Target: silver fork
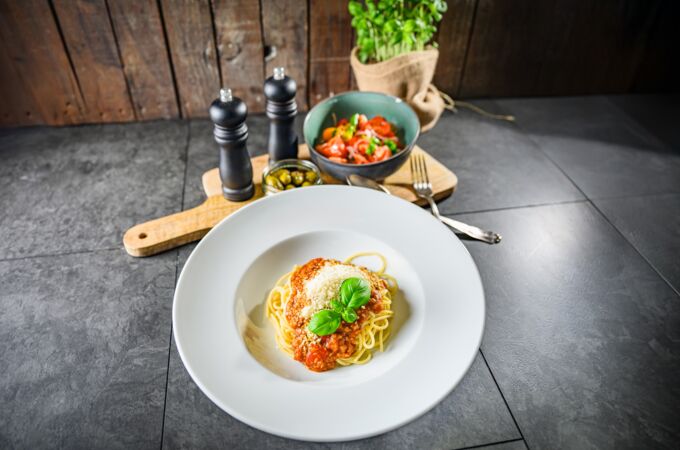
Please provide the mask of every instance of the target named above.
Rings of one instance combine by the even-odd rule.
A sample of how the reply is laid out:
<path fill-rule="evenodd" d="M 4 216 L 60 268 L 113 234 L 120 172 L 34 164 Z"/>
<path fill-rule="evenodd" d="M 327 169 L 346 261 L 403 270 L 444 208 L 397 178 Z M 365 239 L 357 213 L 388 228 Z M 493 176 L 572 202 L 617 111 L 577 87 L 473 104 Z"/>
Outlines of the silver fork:
<path fill-rule="evenodd" d="M 427 200 L 431 208 L 432 214 L 438 219 L 456 231 L 467 235 L 471 237 L 491 244 L 495 244 L 500 242 L 502 238 L 499 234 L 489 231 L 485 231 L 477 227 L 466 224 L 440 215 L 439 211 L 432 194 L 432 186 L 430 182 L 424 156 L 421 154 L 413 154 L 410 158 L 410 166 L 414 190 L 418 196 Z"/>

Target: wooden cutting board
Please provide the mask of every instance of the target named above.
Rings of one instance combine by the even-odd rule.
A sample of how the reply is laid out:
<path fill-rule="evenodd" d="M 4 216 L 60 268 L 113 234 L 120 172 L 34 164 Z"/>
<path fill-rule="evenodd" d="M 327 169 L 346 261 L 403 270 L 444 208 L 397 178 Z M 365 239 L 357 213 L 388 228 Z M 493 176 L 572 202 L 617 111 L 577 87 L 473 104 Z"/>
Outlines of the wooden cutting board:
<path fill-rule="evenodd" d="M 219 170 L 215 168 L 204 173 L 202 177 L 202 182 L 207 198 L 202 204 L 191 209 L 133 226 L 125 233 L 123 240 L 126 251 L 131 255 L 137 257 L 149 256 L 201 239 L 214 226 L 231 213 L 263 196 L 261 185 L 262 173 L 268 162 L 268 155 L 263 155 L 252 158 L 255 189 L 255 195 L 249 200 L 242 202 L 232 202 L 225 199 L 222 194 Z M 452 194 L 456 187 L 458 181 L 455 174 L 419 147 L 415 146 L 413 153 L 424 153 L 435 199 L 440 200 Z M 427 202 L 417 197 L 412 189 L 410 170 L 406 164 L 383 182 L 392 194 L 423 206 Z M 306 144 L 299 146 L 299 158 L 304 159 L 310 158 Z M 341 184 L 341 182 L 324 174 L 322 178 L 325 184 Z"/>

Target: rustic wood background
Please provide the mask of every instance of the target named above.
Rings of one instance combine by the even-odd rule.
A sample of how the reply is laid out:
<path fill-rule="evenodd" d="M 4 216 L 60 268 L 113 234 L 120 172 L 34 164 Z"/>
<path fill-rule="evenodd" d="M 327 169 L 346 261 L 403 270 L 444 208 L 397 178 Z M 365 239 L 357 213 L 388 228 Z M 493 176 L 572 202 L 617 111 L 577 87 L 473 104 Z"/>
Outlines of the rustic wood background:
<path fill-rule="evenodd" d="M 283 65 L 299 84 L 299 105 L 303 111 L 331 94 L 354 88 L 348 58 L 354 40 L 345 0 L 0 0 L 0 125 L 67 124 L 204 117 L 220 86 L 227 85 L 248 103 L 251 112 L 263 112 L 262 84 L 274 66 Z M 438 39 L 441 53 L 435 84 L 455 97 L 562 95 L 674 90 L 679 82 L 674 41 L 678 42 L 679 1 L 668 0 L 449 0 L 449 9 L 441 24 Z M 277 56 L 266 59 L 275 47 Z"/>

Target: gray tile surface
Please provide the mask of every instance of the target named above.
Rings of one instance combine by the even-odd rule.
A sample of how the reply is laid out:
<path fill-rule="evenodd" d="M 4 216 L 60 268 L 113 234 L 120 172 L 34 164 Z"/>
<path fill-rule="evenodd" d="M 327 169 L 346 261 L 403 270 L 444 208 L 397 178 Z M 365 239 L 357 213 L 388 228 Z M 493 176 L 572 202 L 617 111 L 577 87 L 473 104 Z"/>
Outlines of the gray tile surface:
<path fill-rule="evenodd" d="M 569 201 L 583 199 L 582 195 L 551 161 L 515 125 L 482 117 L 477 114 L 462 109 L 456 114 L 445 112 L 436 127 L 419 138 L 418 144 L 455 172 L 460 183 L 455 194 L 440 204 L 443 213 L 455 213 Z M 486 103 L 486 107 L 492 111 L 495 105 Z"/>
<path fill-rule="evenodd" d="M 514 114 L 517 118 L 517 124 L 554 160 L 588 197 L 597 198 L 656 193 L 680 192 L 680 153 L 674 152 L 604 97 L 572 97 L 568 98 L 553 98 L 502 100 L 496 101 L 505 112 Z"/>
<path fill-rule="evenodd" d="M 464 215 L 457 217 L 472 222 L 483 221 L 504 232 L 504 241 L 496 246 L 465 242 L 480 269 L 487 297 L 487 323 L 482 349 L 490 367 L 530 448 L 674 448 L 680 438 L 680 391 L 676 382 L 680 377 L 680 298 L 601 215 L 588 202 Z"/>
<path fill-rule="evenodd" d="M 676 150 L 680 150 L 680 129 L 678 125 L 680 122 L 680 94 L 661 94 L 657 95 L 619 95 L 606 97 L 611 102 L 640 124 L 652 134 L 658 138 L 668 146 Z"/>
<path fill-rule="evenodd" d="M 43 257 L 0 262 L 0 444 L 0 448 L 158 448 L 162 424 L 176 255 L 172 252 L 150 259 L 133 259 L 119 249 L 93 253 Z"/>
<path fill-rule="evenodd" d="M 165 423 L 164 448 L 198 448 L 215 447 L 217 443 L 232 448 L 281 448 L 398 449 L 426 448 L 431 449 L 450 449 L 520 438 L 518 433 L 482 358 L 478 356 L 470 370 L 455 390 L 444 400 L 432 410 L 413 422 L 392 432 L 373 438 L 348 443 L 334 444 L 312 444 L 280 438 L 254 429 L 238 421 L 220 410 L 195 385 L 184 368 L 173 344 L 170 365 Z"/>
<path fill-rule="evenodd" d="M 676 97 L 631 96 L 487 101 L 479 103 L 489 109 L 510 112 L 519 117 L 516 125 L 483 119 L 471 113 L 447 114 L 419 143 L 454 170 L 460 178 L 459 192 L 442 204 L 442 209 L 462 220 L 502 232 L 505 240 L 497 247 L 466 240 L 483 276 L 487 297 L 487 319 L 483 351 L 492 372 L 479 357 L 458 388 L 430 413 L 399 430 L 368 440 L 331 446 L 339 448 L 485 448 L 503 450 L 526 448 L 493 380 L 498 382 L 529 448 L 673 448 L 680 440 L 680 389 L 680 298 L 658 273 L 678 288 L 679 201 Z M 203 200 L 200 174 L 217 165 L 218 153 L 208 121 L 0 130 L 0 325 L 0 448 L 157 448 L 163 439 L 167 448 L 307 448 L 306 444 L 277 438 L 243 425 L 215 407 L 192 383 L 170 343 L 170 313 L 176 266 L 180 270 L 194 245 L 147 259 L 130 259 L 121 248 L 121 235 L 130 225 L 196 205 Z M 251 154 L 265 153 L 268 122 L 265 116 L 249 117 Z M 593 200 L 606 219 L 588 203 L 562 170 Z M 166 373 L 171 374 L 165 403 Z M 554 206 L 524 207 L 545 203 L 562 203 Z M 488 213 L 461 213 L 502 208 Z"/>
<path fill-rule="evenodd" d="M 123 125 L 103 125 L 61 128 L 28 128 L 0 132 L 0 252 L 0 259 L 117 247 L 122 247 L 122 237 L 125 230 L 135 224 L 171 213 L 180 207 L 187 124 L 178 120 Z"/>
<path fill-rule="evenodd" d="M 678 292 L 680 292 L 680 194 L 668 194 L 598 200 L 594 202 L 605 215 Z"/>
<path fill-rule="evenodd" d="M 505 442 L 497 444 L 487 445 L 489 446 L 474 447 L 475 450 L 526 450 L 527 448 L 523 440 L 517 440 L 515 441 Z"/>

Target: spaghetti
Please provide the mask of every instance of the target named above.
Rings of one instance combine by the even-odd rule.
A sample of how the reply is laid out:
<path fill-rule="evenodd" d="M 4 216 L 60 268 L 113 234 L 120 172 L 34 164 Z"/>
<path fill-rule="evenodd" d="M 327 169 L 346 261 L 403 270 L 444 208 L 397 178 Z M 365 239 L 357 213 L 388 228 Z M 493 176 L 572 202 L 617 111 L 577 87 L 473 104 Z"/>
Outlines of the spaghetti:
<path fill-rule="evenodd" d="M 276 341 L 279 348 L 295 359 L 305 364 L 312 371 L 322 371 L 332 369 L 337 365 L 344 366 L 355 364 L 364 364 L 372 359 L 372 352 L 377 349 L 383 351 L 390 334 L 390 318 L 394 315 L 391 307 L 393 294 L 398 288 L 395 278 L 385 273 L 387 261 L 383 255 L 373 252 L 365 252 L 352 255 L 343 262 L 320 258 L 311 260 L 304 265 L 294 267 L 292 271 L 280 277 L 269 294 L 266 303 L 266 314 L 274 326 Z M 371 284 L 371 297 L 369 303 L 357 310 L 358 318 L 354 323 L 342 323 L 334 334 L 326 336 L 318 336 L 308 331 L 309 311 L 313 302 L 305 290 L 313 282 L 314 287 L 321 285 L 319 280 L 327 281 L 334 288 L 333 279 L 328 277 L 328 273 L 347 273 L 352 271 L 359 272 Z M 383 263 L 378 271 L 372 271 L 352 264 L 355 259 L 366 256 L 377 256 Z"/>

